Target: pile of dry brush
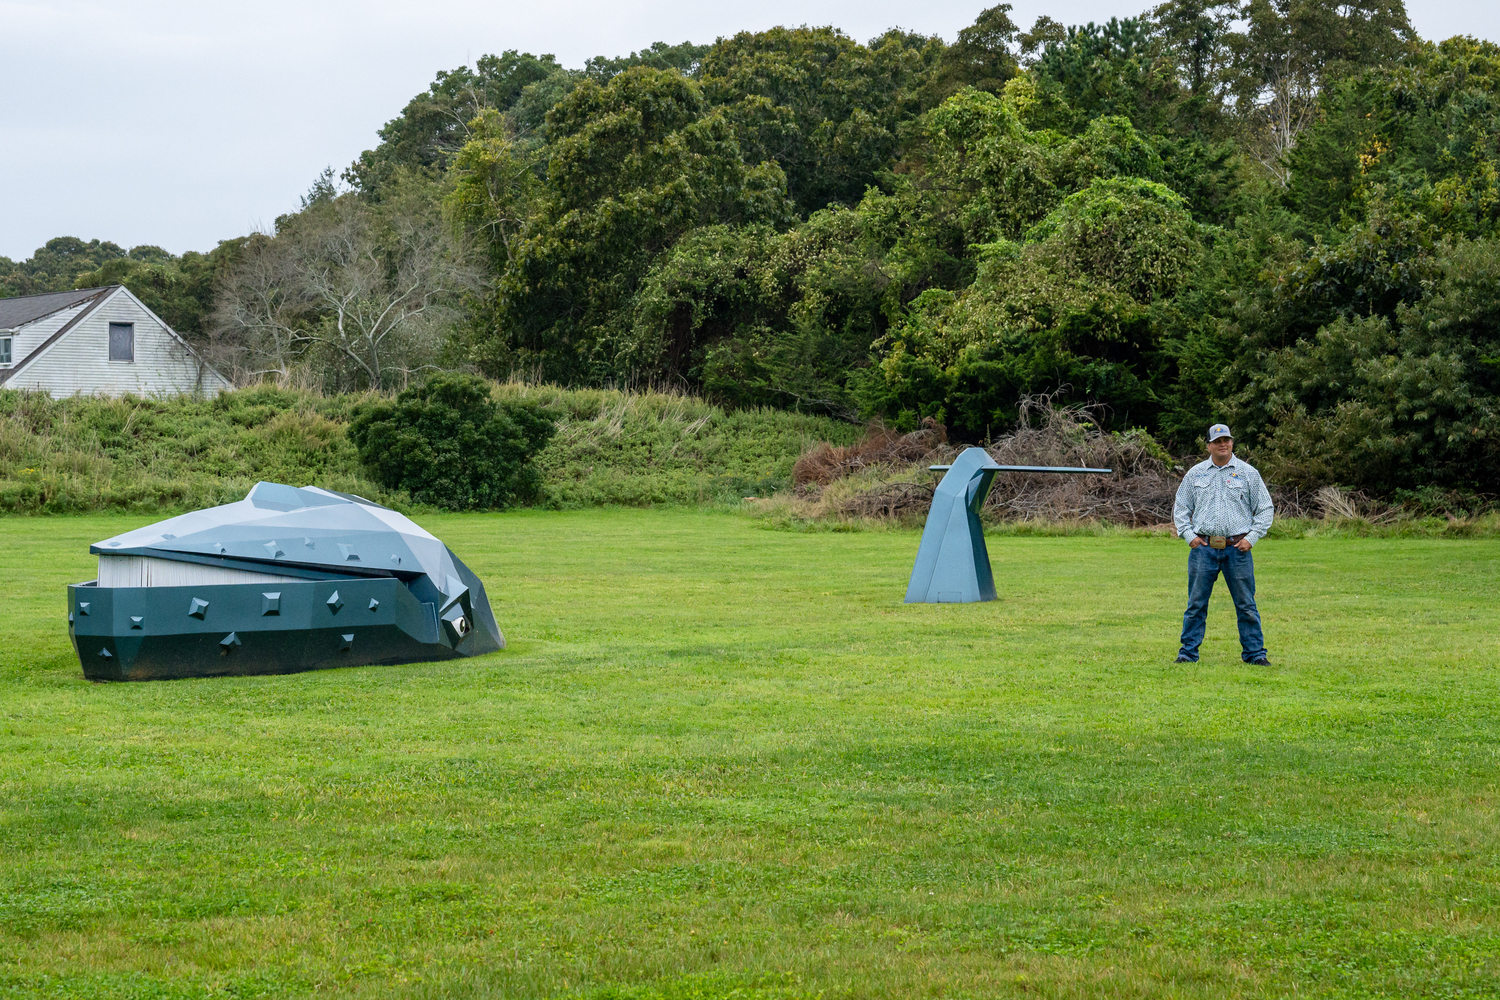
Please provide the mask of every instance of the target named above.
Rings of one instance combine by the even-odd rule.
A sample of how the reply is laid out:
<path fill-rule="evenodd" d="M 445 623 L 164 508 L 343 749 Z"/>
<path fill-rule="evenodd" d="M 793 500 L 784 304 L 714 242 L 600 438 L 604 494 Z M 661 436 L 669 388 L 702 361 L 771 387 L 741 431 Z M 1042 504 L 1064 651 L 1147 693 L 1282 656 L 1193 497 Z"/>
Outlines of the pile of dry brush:
<path fill-rule="evenodd" d="M 849 446 L 835 446 L 822 442 L 801 455 L 793 467 L 793 484 L 805 493 L 839 479 L 864 471 L 888 470 L 925 461 L 934 456 L 951 456 L 952 451 L 947 449 L 947 433 L 943 426 L 928 418 L 920 429 L 906 434 L 901 434 L 877 423 L 872 425 L 863 441 Z"/>
<path fill-rule="evenodd" d="M 1131 432 L 1113 433 L 1102 430 L 1089 408 L 1057 406 L 1047 396 L 1023 400 L 1018 430 L 994 442 L 987 451 L 1001 465 L 1110 468 L 1109 475 L 1065 475 L 1041 473 L 998 473 L 986 502 L 986 515 L 997 520 L 1095 520 L 1136 527 L 1169 524 L 1181 473 L 1151 438 Z M 849 517 L 920 517 L 926 514 L 938 476 L 924 472 L 927 465 L 949 463 L 960 449 L 949 444 L 944 427 L 930 421 L 921 429 L 903 435 L 877 425 L 862 442 L 845 448 L 822 444 L 803 454 L 793 469 L 797 494 L 808 501 L 829 500 L 826 513 Z M 1310 502 L 1296 494 L 1275 497 L 1279 514 L 1303 517 L 1310 510 L 1347 503 L 1348 495 L 1320 496 Z M 881 482 L 838 497 L 827 488 L 837 481 L 862 472 Z"/>

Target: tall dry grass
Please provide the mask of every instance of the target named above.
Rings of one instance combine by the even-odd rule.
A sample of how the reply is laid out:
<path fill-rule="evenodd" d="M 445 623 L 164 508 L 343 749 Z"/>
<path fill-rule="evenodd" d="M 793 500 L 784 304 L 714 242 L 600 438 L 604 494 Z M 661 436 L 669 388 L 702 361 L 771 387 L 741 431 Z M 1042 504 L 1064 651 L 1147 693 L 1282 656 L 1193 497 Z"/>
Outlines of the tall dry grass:
<path fill-rule="evenodd" d="M 859 428 L 828 418 L 771 409 L 725 410 L 698 397 L 667 389 L 568 389 L 512 381 L 495 388 L 498 396 L 541 401 L 558 415 L 556 436 L 536 460 L 543 477 L 543 504 L 555 508 L 624 505 L 739 503 L 744 497 L 768 495 L 790 487 L 797 457 L 822 442 L 851 443 L 859 437 Z"/>
<path fill-rule="evenodd" d="M 364 476 L 343 425 L 358 397 L 325 398 L 312 392 L 261 387 L 224 394 L 216 399 L 82 396 L 58 400 L 38 392 L 0 391 L 0 511 L 50 513 L 110 510 L 158 513 L 239 500 L 258 480 L 319 484 L 404 506 L 405 496 L 384 489 Z"/>
<path fill-rule="evenodd" d="M 368 477 L 344 431 L 353 410 L 368 394 L 324 395 L 312 389 L 263 385 L 220 395 L 217 399 L 76 397 L 57 401 L 43 394 L 0 390 L 0 511 L 40 513 L 109 510 L 170 512 L 238 500 L 259 480 L 321 485 L 374 498 L 400 509 L 412 509 L 404 494 L 384 489 Z M 553 507 L 731 502 L 789 487 L 796 458 L 819 441 L 853 442 L 859 429 L 829 419 L 773 410 L 725 411 L 698 398 L 662 390 L 571 389 L 514 382 L 493 387 L 497 398 L 536 398 L 557 414 L 557 434 L 536 461 L 543 478 L 543 504 Z"/>

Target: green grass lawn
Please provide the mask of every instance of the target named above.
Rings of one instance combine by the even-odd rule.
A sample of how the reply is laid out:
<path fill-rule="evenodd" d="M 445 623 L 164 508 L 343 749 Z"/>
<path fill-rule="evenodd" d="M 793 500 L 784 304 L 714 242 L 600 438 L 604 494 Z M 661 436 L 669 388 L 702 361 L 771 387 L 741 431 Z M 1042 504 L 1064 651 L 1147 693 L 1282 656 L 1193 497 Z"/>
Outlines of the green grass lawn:
<path fill-rule="evenodd" d="M 1000 601 L 970 606 L 903 606 L 916 532 L 773 532 L 733 513 L 611 510 L 424 518 L 486 581 L 510 649 L 479 660 L 257 678 L 100 685 L 85 683 L 66 639 L 64 584 L 93 576 L 87 544 L 141 522 L 105 517 L 0 520 L 0 997 L 217 997 L 221 996 L 612 997 L 1492 997 L 1500 994 L 1500 608 L 1500 540 L 1270 539 L 1256 550 L 1271 669 L 1243 666 L 1222 587 L 1200 665 L 1172 665 L 1185 590 L 1185 549 L 1160 537 L 991 538 Z"/>

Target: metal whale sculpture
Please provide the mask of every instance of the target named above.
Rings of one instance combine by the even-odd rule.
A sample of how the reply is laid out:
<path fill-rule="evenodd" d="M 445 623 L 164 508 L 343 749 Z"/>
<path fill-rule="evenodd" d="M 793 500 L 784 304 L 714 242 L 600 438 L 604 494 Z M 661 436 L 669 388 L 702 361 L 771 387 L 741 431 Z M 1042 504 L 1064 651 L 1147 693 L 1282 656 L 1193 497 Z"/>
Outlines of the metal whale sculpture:
<path fill-rule="evenodd" d="M 69 633 L 86 677 L 95 680 L 139 680 L 230 675 L 275 674 L 342 666 L 418 662 L 479 655 L 506 647 L 482 583 L 442 542 L 399 513 L 359 497 L 316 488 L 261 482 L 241 501 L 178 516 L 91 545 L 90 552 L 99 556 L 99 579 L 68 586 Z"/>
<path fill-rule="evenodd" d="M 971 447 L 962 452 L 950 466 L 930 466 L 933 471 L 947 471 L 935 491 L 908 586 L 904 603 L 969 603 L 997 599 L 992 570 L 979 516 L 996 473 L 1004 471 L 1070 474 L 1109 474 L 1112 469 L 1014 466 L 998 465 L 983 448 Z"/>

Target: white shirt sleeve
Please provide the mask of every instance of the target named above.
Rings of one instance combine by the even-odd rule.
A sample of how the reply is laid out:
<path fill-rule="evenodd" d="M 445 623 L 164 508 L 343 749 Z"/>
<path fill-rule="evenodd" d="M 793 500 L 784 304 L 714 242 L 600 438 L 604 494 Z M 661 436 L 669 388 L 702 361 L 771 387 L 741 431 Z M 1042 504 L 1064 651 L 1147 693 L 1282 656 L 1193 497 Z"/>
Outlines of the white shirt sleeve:
<path fill-rule="evenodd" d="M 1196 498 L 1194 488 L 1190 486 L 1189 481 L 1193 470 L 1190 469 L 1184 476 L 1178 488 L 1174 505 L 1174 524 L 1179 538 L 1188 543 L 1196 536 L 1192 528 L 1192 520 Z"/>
<path fill-rule="evenodd" d="M 1274 507 L 1272 499 L 1262 477 L 1257 470 L 1251 492 L 1252 525 L 1247 537 L 1253 545 L 1269 531 L 1274 519 Z"/>

